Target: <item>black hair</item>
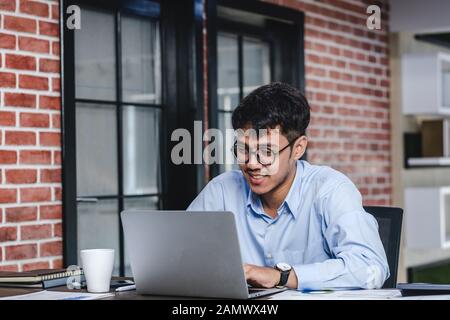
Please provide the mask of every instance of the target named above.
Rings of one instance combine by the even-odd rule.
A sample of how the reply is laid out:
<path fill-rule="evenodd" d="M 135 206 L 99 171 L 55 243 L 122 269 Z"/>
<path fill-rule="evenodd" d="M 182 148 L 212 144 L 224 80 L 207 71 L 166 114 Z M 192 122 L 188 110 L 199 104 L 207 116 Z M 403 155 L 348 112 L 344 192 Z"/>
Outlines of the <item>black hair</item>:
<path fill-rule="evenodd" d="M 232 114 L 232 123 L 234 130 L 241 129 L 248 126 L 256 130 L 274 128 L 279 125 L 282 133 L 291 142 L 295 139 L 305 134 L 310 121 L 310 107 L 306 98 L 299 90 L 288 84 L 279 82 L 275 82 L 257 88 L 244 98 Z"/>

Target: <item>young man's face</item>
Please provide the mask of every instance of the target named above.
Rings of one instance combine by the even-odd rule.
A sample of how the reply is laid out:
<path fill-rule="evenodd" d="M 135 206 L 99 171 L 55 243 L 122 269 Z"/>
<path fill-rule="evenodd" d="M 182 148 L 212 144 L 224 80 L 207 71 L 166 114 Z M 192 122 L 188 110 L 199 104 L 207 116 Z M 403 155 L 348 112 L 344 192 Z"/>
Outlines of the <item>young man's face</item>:
<path fill-rule="evenodd" d="M 281 132 L 280 127 L 273 129 L 268 129 L 264 131 L 267 134 L 260 134 L 259 137 L 254 134 L 247 134 L 253 128 L 244 128 L 244 135 L 238 136 L 237 141 L 238 148 L 243 152 L 244 145 L 249 150 L 248 155 L 248 162 L 240 161 L 239 166 L 245 177 L 252 191 L 257 194 L 263 195 L 275 190 L 279 186 L 283 184 L 296 169 L 296 161 L 303 155 L 305 145 L 299 147 L 298 142 L 304 138 L 306 144 L 306 136 L 301 139 L 296 139 L 289 147 L 289 141 Z M 261 164 L 258 160 L 256 155 L 257 149 L 263 161 L 272 164 Z M 279 153 L 284 147 L 285 149 Z"/>

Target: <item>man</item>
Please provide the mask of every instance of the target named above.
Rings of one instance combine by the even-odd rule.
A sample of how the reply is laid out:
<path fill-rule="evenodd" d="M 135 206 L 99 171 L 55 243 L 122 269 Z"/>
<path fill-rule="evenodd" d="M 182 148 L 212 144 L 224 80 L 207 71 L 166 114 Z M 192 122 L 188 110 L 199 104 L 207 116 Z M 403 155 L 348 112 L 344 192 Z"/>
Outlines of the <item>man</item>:
<path fill-rule="evenodd" d="M 234 130 L 242 129 L 244 133 L 266 129 L 266 134 L 247 134 L 238 136 L 233 150 L 241 169 L 224 173 L 212 180 L 189 206 L 188 211 L 231 211 L 235 216 L 247 282 L 253 286 L 268 288 L 281 285 L 300 290 L 334 288 L 379 288 L 390 275 L 385 253 L 378 232 L 378 226 L 374 217 L 364 211 L 360 194 L 356 187 L 345 175 L 325 166 L 312 165 L 305 161 L 299 160 L 305 152 L 308 141 L 305 134 L 310 118 L 310 108 L 306 99 L 297 89 L 282 83 L 274 83 L 257 88 L 244 99 L 231 115 Z"/>

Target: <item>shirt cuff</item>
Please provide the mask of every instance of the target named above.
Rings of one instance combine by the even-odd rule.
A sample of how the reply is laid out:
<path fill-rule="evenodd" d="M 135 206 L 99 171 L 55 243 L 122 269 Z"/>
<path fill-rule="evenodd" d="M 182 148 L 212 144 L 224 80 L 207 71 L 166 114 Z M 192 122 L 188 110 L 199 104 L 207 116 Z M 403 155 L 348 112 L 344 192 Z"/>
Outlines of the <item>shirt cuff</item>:
<path fill-rule="evenodd" d="M 318 289 L 317 284 L 322 282 L 321 274 L 318 270 L 317 266 L 314 264 L 306 264 L 302 265 L 298 265 L 292 266 L 295 272 L 297 277 L 297 290 L 311 290 Z M 315 285 L 314 287 L 312 286 L 313 282 Z"/>

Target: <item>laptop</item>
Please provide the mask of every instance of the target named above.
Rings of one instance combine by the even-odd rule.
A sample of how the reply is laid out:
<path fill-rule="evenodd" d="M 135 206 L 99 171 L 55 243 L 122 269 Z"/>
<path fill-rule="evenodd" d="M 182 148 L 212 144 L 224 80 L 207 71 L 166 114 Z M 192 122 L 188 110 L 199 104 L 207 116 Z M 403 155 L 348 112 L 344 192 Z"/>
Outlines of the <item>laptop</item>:
<path fill-rule="evenodd" d="M 138 294 L 241 299 L 255 298 L 273 294 L 286 290 L 286 288 L 275 288 L 269 289 L 251 288 L 246 284 L 234 215 L 230 212 L 199 212 L 139 210 L 133 209 L 121 212 L 125 244 L 128 254 Z"/>

